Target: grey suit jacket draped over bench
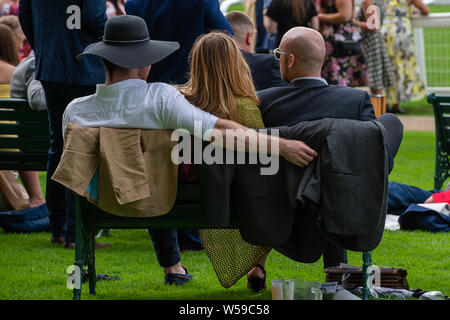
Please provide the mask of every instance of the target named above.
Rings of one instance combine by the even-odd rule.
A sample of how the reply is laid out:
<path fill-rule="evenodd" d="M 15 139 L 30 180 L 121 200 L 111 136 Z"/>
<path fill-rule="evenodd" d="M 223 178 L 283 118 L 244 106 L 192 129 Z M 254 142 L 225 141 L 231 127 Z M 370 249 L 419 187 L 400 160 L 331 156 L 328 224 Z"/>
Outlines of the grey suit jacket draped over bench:
<path fill-rule="evenodd" d="M 388 157 L 385 141 L 385 128 L 378 121 L 361 121 L 341 119 L 324 119 L 315 121 L 302 122 L 291 127 L 278 127 L 281 138 L 302 140 L 320 154 L 309 166 L 303 168 L 297 167 L 280 158 L 280 167 L 277 174 L 270 176 L 259 175 L 262 165 L 200 165 L 203 221 L 206 225 L 225 228 L 229 226 L 230 214 L 237 216 L 240 222 L 240 231 L 244 240 L 255 245 L 272 247 L 290 258 L 300 262 L 315 262 L 322 256 L 325 238 L 348 250 L 364 252 L 374 250 L 381 241 L 387 209 Z"/>

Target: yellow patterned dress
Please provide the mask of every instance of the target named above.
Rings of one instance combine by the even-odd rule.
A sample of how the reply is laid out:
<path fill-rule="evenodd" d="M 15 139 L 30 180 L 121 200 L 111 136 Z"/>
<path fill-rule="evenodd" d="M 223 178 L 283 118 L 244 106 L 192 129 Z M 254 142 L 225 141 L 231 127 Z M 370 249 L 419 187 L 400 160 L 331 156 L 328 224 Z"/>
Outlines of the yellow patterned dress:
<path fill-rule="evenodd" d="M 0 98 L 10 98 L 10 84 L 0 84 Z"/>
<path fill-rule="evenodd" d="M 386 90 L 387 102 L 392 105 L 402 102 L 417 100 L 424 98 L 426 94 L 425 87 L 422 81 L 415 54 L 416 54 L 413 38 L 411 20 L 411 7 L 407 0 L 388 0 L 386 7 L 386 14 L 381 31 L 384 37 L 386 46 L 392 67 L 394 79 L 394 86 Z"/>
<path fill-rule="evenodd" d="M 245 275 L 264 257 L 268 254 L 271 248 L 260 247 L 252 245 L 244 241 L 241 236 L 239 230 L 219 229 L 201 229 L 200 234 L 203 246 L 220 282 L 225 288 L 229 288 Z M 236 122 L 250 128 L 260 129 L 265 127 L 262 118 L 260 110 L 254 101 L 249 98 L 238 97 L 237 102 Z"/>

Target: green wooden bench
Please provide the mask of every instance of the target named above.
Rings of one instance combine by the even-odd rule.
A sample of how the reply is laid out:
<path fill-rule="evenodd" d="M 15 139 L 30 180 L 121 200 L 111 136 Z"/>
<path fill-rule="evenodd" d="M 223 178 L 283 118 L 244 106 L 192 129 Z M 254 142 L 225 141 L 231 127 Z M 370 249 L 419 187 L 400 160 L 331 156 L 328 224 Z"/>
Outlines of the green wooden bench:
<path fill-rule="evenodd" d="M 435 119 L 436 133 L 436 160 L 435 167 L 434 188 L 437 190 L 441 190 L 445 181 L 450 175 L 450 95 L 440 95 L 433 93 L 428 95 L 427 101 L 433 106 Z"/>
<path fill-rule="evenodd" d="M 73 298 L 78 301 L 81 297 L 82 271 L 87 266 L 90 294 L 96 294 L 95 249 L 95 236 L 100 229 L 136 229 L 159 228 L 190 228 L 196 229 L 213 227 L 201 225 L 201 196 L 199 186 L 194 184 L 180 184 L 175 205 L 169 213 L 160 217 L 148 218 L 126 218 L 108 214 L 89 202 L 83 197 L 76 195 L 76 235 L 75 266 L 79 269 L 76 275 Z M 0 149 L 16 149 L 14 150 L 0 150 L 0 170 L 19 170 L 46 171 L 47 155 L 49 147 L 49 135 L 47 113 L 30 110 L 27 100 L 15 99 L 0 99 Z M 372 263 L 370 252 L 364 252 L 363 257 L 364 279 L 368 279 L 369 275 L 367 271 Z M 369 292 L 367 288 L 367 281 L 363 282 L 364 299 L 369 299 Z M 238 228 L 237 217 L 231 217 L 230 228 Z M 3 123 L 13 121 L 17 123 Z"/>

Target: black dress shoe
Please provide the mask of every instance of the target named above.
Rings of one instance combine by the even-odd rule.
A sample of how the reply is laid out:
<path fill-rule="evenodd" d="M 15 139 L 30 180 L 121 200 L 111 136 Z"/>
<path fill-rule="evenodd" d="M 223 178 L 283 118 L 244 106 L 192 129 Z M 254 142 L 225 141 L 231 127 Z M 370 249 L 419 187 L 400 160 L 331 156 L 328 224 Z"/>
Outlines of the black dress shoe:
<path fill-rule="evenodd" d="M 402 109 L 399 107 L 393 107 L 387 110 L 388 113 L 399 114 L 405 114 L 409 113 L 407 111 Z"/>
<path fill-rule="evenodd" d="M 247 288 L 251 289 L 254 292 L 258 292 L 262 290 L 267 288 L 266 281 L 266 271 L 262 265 L 258 264 L 254 267 L 257 267 L 261 269 L 263 273 L 264 277 L 263 278 L 257 277 L 249 277 L 247 274 Z"/>

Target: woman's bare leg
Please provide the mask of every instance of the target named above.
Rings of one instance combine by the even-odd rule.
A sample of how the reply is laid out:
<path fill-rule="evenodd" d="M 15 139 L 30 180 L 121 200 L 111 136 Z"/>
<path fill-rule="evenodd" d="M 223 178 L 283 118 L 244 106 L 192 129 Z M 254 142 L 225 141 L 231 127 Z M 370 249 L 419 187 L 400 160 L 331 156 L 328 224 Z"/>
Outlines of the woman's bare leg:
<path fill-rule="evenodd" d="M 264 274 L 261 268 L 255 266 L 247 273 L 248 277 L 257 277 L 262 279 L 264 278 Z M 265 269 L 265 265 L 268 255 L 267 255 L 261 259 L 258 263 L 260 265 Z"/>
<path fill-rule="evenodd" d="M 27 192 L 29 196 L 29 201 L 30 207 L 36 207 L 41 205 L 45 203 L 45 199 L 43 196 L 40 184 L 39 177 L 39 173 L 36 171 L 19 171 L 19 175 Z"/>

